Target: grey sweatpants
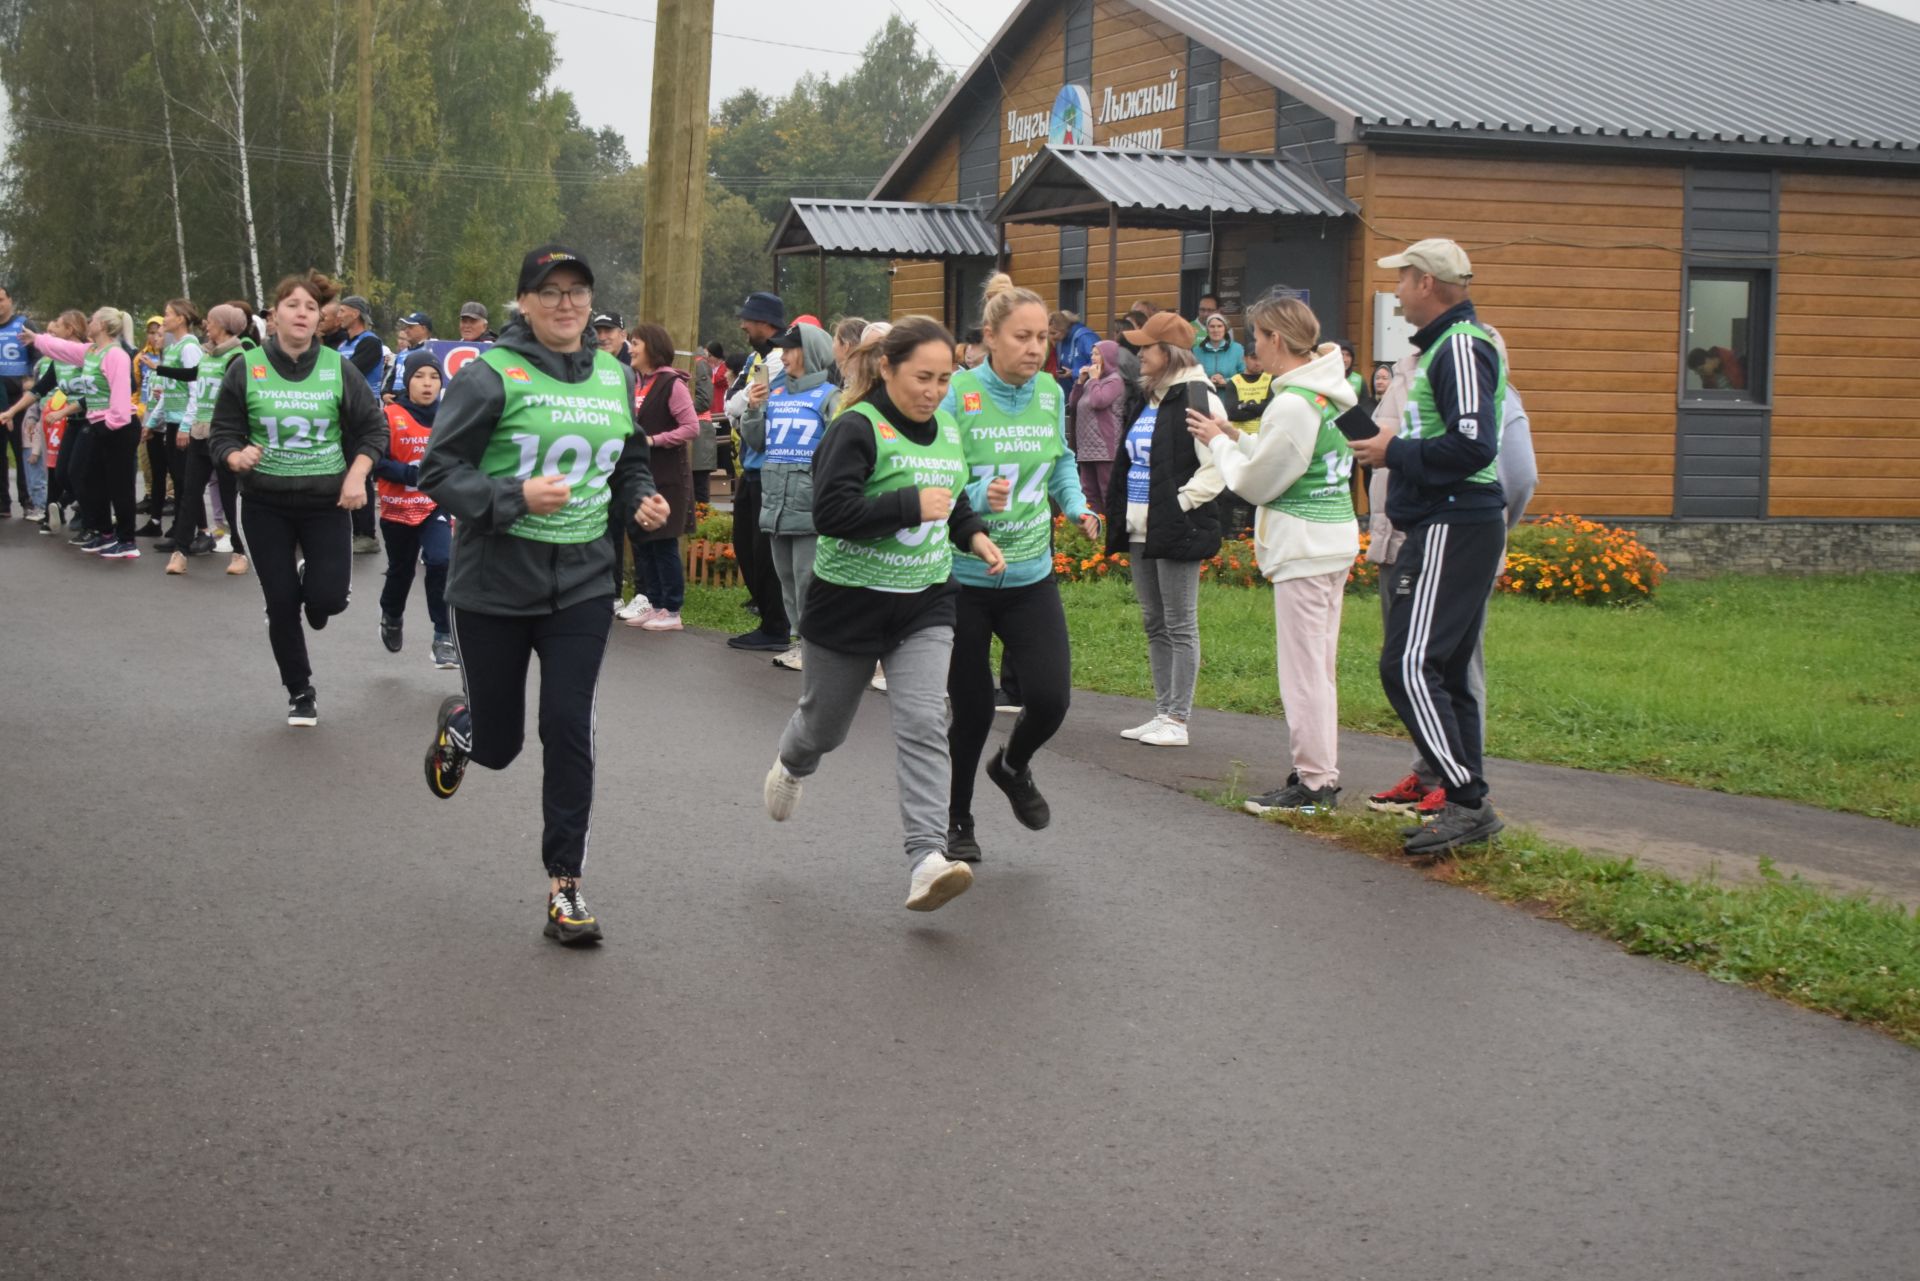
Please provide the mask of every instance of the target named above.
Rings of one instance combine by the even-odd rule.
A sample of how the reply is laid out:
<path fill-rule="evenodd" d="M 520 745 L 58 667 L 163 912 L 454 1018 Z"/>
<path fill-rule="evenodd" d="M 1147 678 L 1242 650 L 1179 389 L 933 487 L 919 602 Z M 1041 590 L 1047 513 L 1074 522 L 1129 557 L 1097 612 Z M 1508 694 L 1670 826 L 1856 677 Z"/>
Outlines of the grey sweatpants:
<path fill-rule="evenodd" d="M 1470 691 L 1481 709 L 1481 730 L 1479 747 L 1484 758 L 1485 730 L 1488 709 L 1484 649 L 1487 612 L 1483 616 L 1470 661 L 1467 678 Z M 1411 769 L 1422 788 L 1429 791 L 1443 786 L 1443 780 L 1438 772 L 1417 749 Z M 1391 563 L 1381 565 L 1381 598 L 1383 625 L 1391 611 L 1392 595 L 1384 586 L 1393 568 Z"/>
<path fill-rule="evenodd" d="M 799 634 L 802 610 L 807 592 L 813 580 L 817 535 L 765 534 L 770 545 L 774 568 L 780 585 L 785 611 L 794 636 Z"/>
<path fill-rule="evenodd" d="M 943 625 L 912 632 L 880 660 L 887 681 L 888 703 L 896 749 L 896 774 L 905 851 L 910 865 L 932 850 L 945 854 L 951 783 L 945 700 L 954 629 Z M 781 738 L 778 756 L 789 773 L 802 779 L 815 773 L 823 756 L 843 743 L 875 669 L 873 656 L 849 654 L 804 641 L 801 698 Z"/>
<path fill-rule="evenodd" d="M 1201 562 L 1146 558 L 1144 541 L 1130 543 L 1132 579 L 1148 643 L 1157 714 L 1183 722 L 1190 718 L 1200 660 L 1200 643 L 1197 611 Z"/>

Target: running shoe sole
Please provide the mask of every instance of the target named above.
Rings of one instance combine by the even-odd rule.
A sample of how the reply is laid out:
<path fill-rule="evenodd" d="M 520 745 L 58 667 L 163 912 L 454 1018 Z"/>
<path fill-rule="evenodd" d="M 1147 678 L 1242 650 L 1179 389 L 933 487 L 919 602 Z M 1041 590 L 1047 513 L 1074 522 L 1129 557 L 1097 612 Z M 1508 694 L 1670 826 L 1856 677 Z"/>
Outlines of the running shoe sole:
<path fill-rule="evenodd" d="M 442 749 L 445 745 L 450 717 L 465 701 L 463 696 L 451 695 L 443 700 L 437 715 L 436 735 L 425 758 L 425 776 L 431 792 L 440 799 L 449 799 L 458 791 L 464 776 L 466 758 L 463 753 L 452 767 L 451 784 L 446 783 L 441 768 Z"/>
<path fill-rule="evenodd" d="M 1396 801 L 1383 801 L 1373 797 L 1369 797 L 1366 803 L 1369 809 L 1376 812 L 1412 816 L 1415 812 L 1417 801 L 1400 802 Z"/>
<path fill-rule="evenodd" d="M 578 947 L 597 944 L 603 942 L 603 933 L 597 921 L 584 926 L 569 928 L 563 927 L 550 914 L 543 931 L 544 936 L 568 947 Z"/>
<path fill-rule="evenodd" d="M 297 716 L 289 714 L 287 722 L 290 727 L 307 728 L 317 727 L 318 721 L 317 714 L 312 716 Z"/>
<path fill-rule="evenodd" d="M 967 891 L 973 885 L 974 875 L 968 863 L 955 861 L 951 866 L 909 898 L 905 905 L 908 910 L 924 912 L 934 911 Z"/>

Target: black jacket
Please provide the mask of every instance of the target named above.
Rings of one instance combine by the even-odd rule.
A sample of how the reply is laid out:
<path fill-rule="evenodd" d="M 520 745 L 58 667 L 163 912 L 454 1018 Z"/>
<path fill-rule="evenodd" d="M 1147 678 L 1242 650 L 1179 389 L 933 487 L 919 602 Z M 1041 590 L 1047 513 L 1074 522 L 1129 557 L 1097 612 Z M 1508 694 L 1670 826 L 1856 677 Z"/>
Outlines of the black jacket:
<path fill-rule="evenodd" d="M 456 520 L 455 548 L 446 591 L 448 603 L 477 613 L 525 617 L 555 612 L 593 598 L 615 594 L 616 542 L 603 536 L 579 544 L 554 544 L 513 536 L 507 530 L 528 512 L 520 479 L 493 476 L 480 471 L 480 461 L 498 429 L 505 398 L 500 375 L 481 360 L 470 361 L 447 385 L 420 469 L 419 487 Z M 636 429 L 629 437 L 611 477 L 610 526 L 631 523 L 641 499 L 655 492 L 646 437 Z M 591 378 L 597 349 L 589 345 L 570 353 L 555 352 L 541 345 L 523 323 L 510 324 L 496 345 L 511 350 L 548 375 L 577 385 Z M 622 365 L 625 404 L 633 404 L 632 371 Z"/>
<path fill-rule="evenodd" d="M 1210 501 L 1188 512 L 1179 507 L 1179 489 L 1200 469 L 1186 419 L 1191 389 L 1201 384 L 1181 381 L 1168 390 L 1161 402 L 1152 437 L 1145 554 L 1148 558 L 1200 562 L 1218 553 L 1222 541 L 1221 526 L 1215 501 Z M 1123 449 L 1111 472 L 1106 510 L 1114 514 L 1107 522 L 1107 553 L 1127 552 L 1127 477 L 1130 467 Z M 1140 410 L 1129 419 L 1129 429 Z"/>
<path fill-rule="evenodd" d="M 1386 513 L 1393 526 L 1404 531 L 1428 522 L 1469 523 L 1504 521 L 1505 498 L 1498 481 L 1472 482 L 1466 478 L 1494 462 L 1498 451 L 1501 406 L 1495 403 L 1500 356 L 1487 341 L 1462 335 L 1450 341 L 1449 350 L 1436 353 L 1427 370 L 1427 382 L 1446 428 L 1444 434 L 1424 439 L 1397 437 L 1389 443 L 1385 465 L 1390 469 Z M 1462 320 L 1477 319 L 1472 302 L 1465 300 L 1416 332 L 1411 343 L 1425 353 L 1447 328 Z"/>
<path fill-rule="evenodd" d="M 317 341 L 297 358 L 289 357 L 273 338 L 266 345 L 231 361 L 225 370 L 215 404 L 207 442 L 215 468 L 224 468 L 229 455 L 251 444 L 251 426 L 247 410 L 247 384 L 252 366 L 265 359 L 286 379 L 306 379 L 312 372 L 322 346 Z M 352 373 L 351 363 L 342 361 L 342 451 L 349 463 L 358 455 L 377 463 L 387 452 L 388 428 L 384 413 L 364 378 Z M 239 476 L 240 494 L 283 507 L 307 509 L 337 506 L 346 468 L 327 475 L 290 477 L 265 475 L 255 470 Z"/>

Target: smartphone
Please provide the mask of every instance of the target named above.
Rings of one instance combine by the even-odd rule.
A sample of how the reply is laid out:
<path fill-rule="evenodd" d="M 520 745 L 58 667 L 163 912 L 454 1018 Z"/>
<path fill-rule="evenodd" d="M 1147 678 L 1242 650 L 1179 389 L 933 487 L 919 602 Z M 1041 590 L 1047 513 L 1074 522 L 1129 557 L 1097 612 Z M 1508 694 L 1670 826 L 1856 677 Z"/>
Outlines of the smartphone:
<path fill-rule="evenodd" d="M 1370 439 L 1379 434 L 1382 429 L 1365 411 L 1356 406 L 1342 414 L 1336 421 L 1335 425 L 1344 437 L 1351 441 Z"/>
<path fill-rule="evenodd" d="M 771 370 L 769 362 L 763 359 L 752 371 L 751 379 L 754 383 L 764 387 L 770 385 Z"/>

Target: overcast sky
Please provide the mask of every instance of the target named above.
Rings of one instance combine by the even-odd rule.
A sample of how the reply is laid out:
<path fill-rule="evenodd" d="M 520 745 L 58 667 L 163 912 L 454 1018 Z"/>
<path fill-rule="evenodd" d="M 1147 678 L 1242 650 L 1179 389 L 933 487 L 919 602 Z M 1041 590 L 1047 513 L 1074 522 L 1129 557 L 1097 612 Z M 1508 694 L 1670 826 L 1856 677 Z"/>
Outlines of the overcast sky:
<path fill-rule="evenodd" d="M 857 65 L 859 50 L 893 13 L 914 24 L 933 53 L 959 69 L 969 64 L 1017 5 L 1015 0 L 810 0 L 793 6 L 764 0 L 715 0 L 715 41 L 711 96 L 714 104 L 750 85 L 777 96 L 808 71 L 839 75 Z M 532 0 L 533 9 L 554 34 L 561 64 L 557 82 L 575 96 L 584 122 L 595 127 L 610 125 L 622 133 L 634 158 L 644 157 L 652 65 L 653 29 L 650 20 L 655 10 L 654 0 Z M 1920 0 L 1873 0 L 1874 6 L 1920 22 Z M 731 38 L 727 32 L 790 43 L 786 50 Z"/>

